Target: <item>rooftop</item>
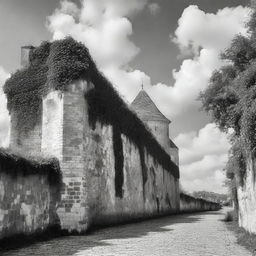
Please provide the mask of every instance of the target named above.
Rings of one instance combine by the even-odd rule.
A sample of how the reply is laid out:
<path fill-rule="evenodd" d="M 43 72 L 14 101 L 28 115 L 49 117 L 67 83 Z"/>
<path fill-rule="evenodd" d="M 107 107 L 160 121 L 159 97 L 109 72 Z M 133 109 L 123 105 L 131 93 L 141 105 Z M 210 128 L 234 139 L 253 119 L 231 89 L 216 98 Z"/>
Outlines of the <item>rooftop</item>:
<path fill-rule="evenodd" d="M 171 121 L 164 116 L 157 107 L 149 96 L 144 89 L 142 89 L 131 104 L 131 109 L 135 111 L 142 121 L 161 121 L 170 123 Z"/>

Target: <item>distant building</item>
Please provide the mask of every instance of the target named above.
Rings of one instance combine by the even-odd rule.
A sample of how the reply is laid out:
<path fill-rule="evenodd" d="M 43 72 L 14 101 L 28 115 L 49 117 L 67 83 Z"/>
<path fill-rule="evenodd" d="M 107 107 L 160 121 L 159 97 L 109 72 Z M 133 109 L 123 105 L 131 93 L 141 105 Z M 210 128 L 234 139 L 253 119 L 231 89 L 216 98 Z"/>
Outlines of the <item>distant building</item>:
<path fill-rule="evenodd" d="M 162 114 L 150 97 L 143 88 L 142 89 L 131 104 L 131 109 L 134 110 L 139 117 L 147 126 L 155 137 L 159 143 L 171 157 L 172 161 L 177 165 L 179 165 L 179 152 L 178 148 L 175 144 L 169 137 L 169 124 L 172 122 Z"/>

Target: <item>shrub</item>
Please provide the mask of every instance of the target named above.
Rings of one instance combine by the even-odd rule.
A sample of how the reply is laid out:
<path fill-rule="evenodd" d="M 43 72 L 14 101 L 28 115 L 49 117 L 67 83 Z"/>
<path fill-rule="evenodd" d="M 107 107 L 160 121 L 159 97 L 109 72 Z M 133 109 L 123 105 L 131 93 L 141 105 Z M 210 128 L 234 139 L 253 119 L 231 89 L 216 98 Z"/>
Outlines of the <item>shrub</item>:
<path fill-rule="evenodd" d="M 230 211 L 226 212 L 224 219 L 225 222 L 231 222 L 235 220 L 234 213 L 233 211 Z"/>

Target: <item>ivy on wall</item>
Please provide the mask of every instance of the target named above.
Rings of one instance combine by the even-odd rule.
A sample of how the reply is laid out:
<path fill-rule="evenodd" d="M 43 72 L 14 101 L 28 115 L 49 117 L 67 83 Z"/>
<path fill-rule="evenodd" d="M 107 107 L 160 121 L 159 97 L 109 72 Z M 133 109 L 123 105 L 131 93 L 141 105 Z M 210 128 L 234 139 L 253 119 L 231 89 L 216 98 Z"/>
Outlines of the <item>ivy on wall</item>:
<path fill-rule="evenodd" d="M 47 176 L 49 185 L 56 186 L 60 189 L 62 181 L 62 176 L 58 160 L 54 158 L 50 159 L 45 159 L 41 157 L 31 157 L 22 155 L 20 152 L 13 152 L 9 150 L 0 148 L 0 173 L 4 173 L 11 176 L 16 177 L 19 175 L 25 176 L 34 175 L 40 175 Z"/>
<path fill-rule="evenodd" d="M 18 71 L 9 78 L 6 82 L 4 86 L 4 91 L 7 96 L 8 102 L 7 106 L 10 113 L 16 113 L 17 117 L 17 124 L 16 124 L 19 128 L 19 130 L 28 130 L 34 127 L 38 123 L 38 118 L 41 114 L 42 106 L 42 99 L 43 91 L 45 90 L 44 85 L 46 84 L 48 67 L 46 63 L 47 57 L 49 53 L 50 43 L 44 41 L 41 46 L 33 50 L 30 55 L 30 64 L 29 66 Z"/>
<path fill-rule="evenodd" d="M 111 125 L 114 129 L 114 148 L 115 154 L 117 179 L 121 184 L 116 186 L 118 193 L 121 197 L 120 189 L 123 179 L 123 175 L 120 171 L 123 166 L 123 155 L 121 150 L 122 157 L 117 151 L 121 148 L 120 134 L 124 134 L 127 138 L 139 148 L 141 158 L 143 183 L 145 183 L 147 178 L 146 170 L 144 161 L 144 150 L 154 158 L 154 160 L 171 173 L 175 178 L 179 178 L 179 169 L 171 160 L 169 156 L 156 140 L 152 134 L 134 112 L 133 113 L 120 97 L 109 81 L 99 72 L 86 47 L 81 43 L 76 42 L 73 38 L 69 37 L 62 40 L 57 40 L 53 42 L 44 42 L 37 48 L 32 51 L 30 57 L 30 65 L 22 70 L 18 71 L 8 79 L 4 87 L 8 100 L 8 108 L 10 112 L 16 111 L 17 115 L 19 128 L 32 129 L 38 121 L 42 105 L 42 96 L 46 94 L 49 90 L 55 89 L 63 91 L 67 89 L 66 86 L 79 79 L 85 79 L 91 81 L 95 88 L 86 93 L 85 97 L 89 106 L 89 121 L 93 128 L 98 120 L 101 124 Z"/>

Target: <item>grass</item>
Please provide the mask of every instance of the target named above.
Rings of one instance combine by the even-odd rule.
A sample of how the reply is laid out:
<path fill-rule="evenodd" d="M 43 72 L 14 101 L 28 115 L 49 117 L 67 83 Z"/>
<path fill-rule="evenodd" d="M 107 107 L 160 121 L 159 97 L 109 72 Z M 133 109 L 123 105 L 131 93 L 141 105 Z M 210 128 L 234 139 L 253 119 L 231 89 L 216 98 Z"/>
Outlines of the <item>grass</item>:
<path fill-rule="evenodd" d="M 223 220 L 225 222 L 231 222 L 235 220 L 235 216 L 234 211 L 228 211 L 225 215 L 225 216 Z"/>
<path fill-rule="evenodd" d="M 235 215 L 234 211 L 231 211 L 227 212 L 223 221 L 225 221 L 228 229 L 233 232 L 235 233 L 237 239 L 237 243 L 242 246 L 244 247 L 252 253 L 255 253 L 252 255 L 256 255 L 256 234 L 252 234 L 246 231 L 244 228 L 240 227 L 239 227 L 236 214 Z"/>

